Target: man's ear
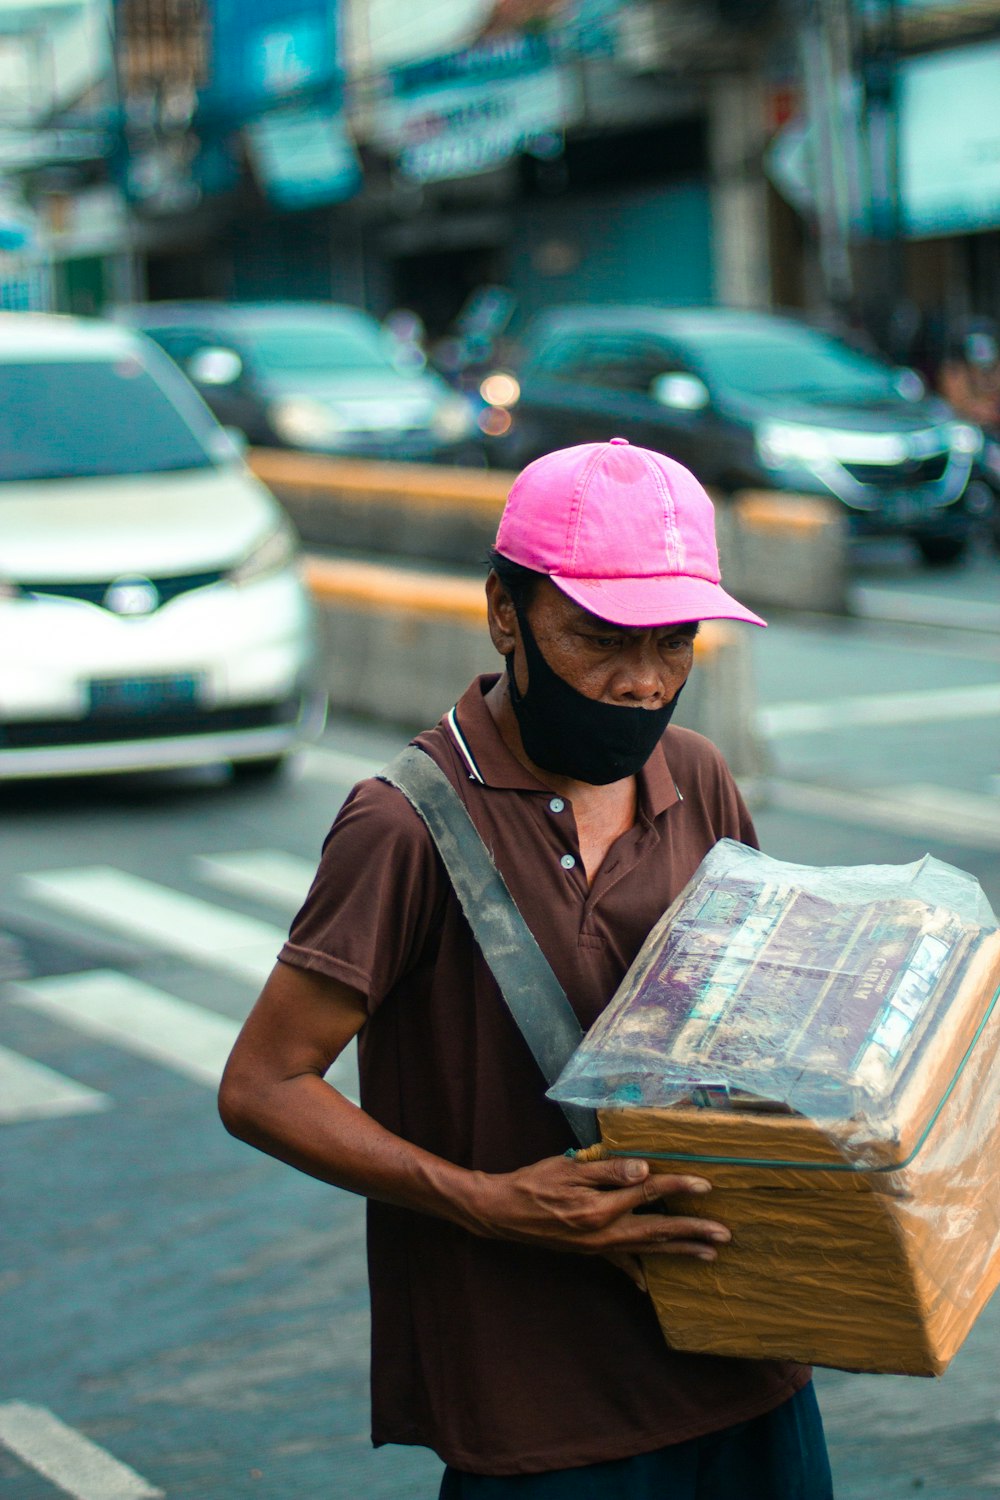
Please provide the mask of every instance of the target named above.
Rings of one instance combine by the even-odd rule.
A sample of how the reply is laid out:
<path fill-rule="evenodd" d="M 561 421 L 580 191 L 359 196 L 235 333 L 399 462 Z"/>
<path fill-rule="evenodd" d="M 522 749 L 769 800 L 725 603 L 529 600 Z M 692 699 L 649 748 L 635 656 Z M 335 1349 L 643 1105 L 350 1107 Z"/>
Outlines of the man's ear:
<path fill-rule="evenodd" d="M 517 641 L 516 626 L 516 614 L 512 600 L 495 571 L 491 570 L 486 581 L 486 591 L 489 629 L 492 642 L 499 654 L 507 658 L 514 650 Z"/>

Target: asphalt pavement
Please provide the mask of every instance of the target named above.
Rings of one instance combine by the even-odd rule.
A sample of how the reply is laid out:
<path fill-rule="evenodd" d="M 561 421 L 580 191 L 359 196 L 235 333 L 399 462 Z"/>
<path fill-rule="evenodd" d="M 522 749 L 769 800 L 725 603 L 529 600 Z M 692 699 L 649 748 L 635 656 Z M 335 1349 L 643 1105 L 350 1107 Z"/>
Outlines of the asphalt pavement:
<path fill-rule="evenodd" d="M 253 791 L 214 773 L 8 789 L 0 794 L 4 847 L 0 917 L 0 1151 L 3 1209 L 0 1233 L 0 1493 L 14 1500 L 120 1500 L 153 1495 L 229 1500 L 433 1500 L 440 1463 L 423 1450 L 371 1449 L 368 1438 L 367 1323 L 362 1207 L 356 1199 L 308 1180 L 228 1139 L 214 1116 L 214 1079 L 308 880 L 327 826 L 352 781 L 387 760 L 405 736 L 383 728 L 337 721 L 287 784 Z M 748 789 L 765 849 L 814 865 L 913 861 L 928 852 L 977 874 L 996 909 L 1000 902 L 1000 563 L 983 548 L 968 567 L 941 574 L 919 571 L 898 549 L 857 558 L 855 612 L 846 620 L 781 617 L 754 638 L 762 733 L 768 745 L 767 775 Z M 980 1500 L 1000 1495 L 1000 1386 L 994 1352 L 1000 1309 L 995 1298 L 943 1380 L 818 1373 L 839 1500 L 886 1500 L 915 1495 Z M 337 1082 L 353 1089 L 349 1062 Z"/>
<path fill-rule="evenodd" d="M 915 570 L 904 547 L 871 547 L 856 566 L 852 618 L 837 621 L 775 620 L 755 644 L 761 723 L 770 747 L 770 776 L 754 813 L 763 847 L 777 857 L 818 864 L 910 862 L 930 853 L 975 875 L 1000 914 L 1000 562 L 985 546 L 966 568 L 938 574 Z M 996 1353 L 1000 1322 L 1000 1299 L 994 1297 L 944 1377 L 934 1380 L 817 1371 L 817 1387 L 829 1437 L 838 1500 L 897 1500 L 921 1494 L 939 1500 L 993 1500 L 1000 1495 L 1000 1389 Z"/>

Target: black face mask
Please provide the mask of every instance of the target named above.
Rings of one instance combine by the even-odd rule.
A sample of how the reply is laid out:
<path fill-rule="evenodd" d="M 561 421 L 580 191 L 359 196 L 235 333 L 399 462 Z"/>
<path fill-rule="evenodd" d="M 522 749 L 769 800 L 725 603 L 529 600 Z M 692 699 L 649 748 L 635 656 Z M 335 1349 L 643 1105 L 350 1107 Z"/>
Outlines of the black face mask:
<path fill-rule="evenodd" d="M 557 674 L 546 661 L 522 612 L 517 611 L 528 666 L 529 686 L 526 694 L 520 694 L 514 677 L 512 653 L 506 659 L 510 697 L 526 754 L 540 769 L 594 785 L 604 785 L 636 774 L 646 763 L 672 717 L 681 689 L 667 705 L 657 709 L 633 708 L 609 704 L 586 697 Z"/>

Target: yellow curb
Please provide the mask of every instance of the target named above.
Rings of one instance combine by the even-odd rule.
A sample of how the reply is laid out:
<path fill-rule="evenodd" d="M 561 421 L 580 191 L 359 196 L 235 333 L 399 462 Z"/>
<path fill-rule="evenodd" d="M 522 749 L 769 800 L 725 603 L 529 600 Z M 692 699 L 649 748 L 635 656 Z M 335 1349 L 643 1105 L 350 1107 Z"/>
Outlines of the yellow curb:
<path fill-rule="evenodd" d="M 263 483 L 306 499 L 335 501 L 358 505 L 403 503 L 417 508 L 474 514 L 491 521 L 498 520 L 516 473 L 505 471 L 364 460 L 339 459 L 311 453 L 254 448 L 246 455 L 250 468 Z M 837 520 L 837 508 L 823 497 L 761 491 L 744 491 L 731 496 L 732 505 L 741 524 L 772 530 L 817 531 Z"/>
<path fill-rule="evenodd" d="M 319 455 L 253 448 L 247 456 L 252 472 L 266 484 L 300 494 L 357 503 L 403 501 L 419 507 L 477 512 L 498 520 L 515 475 L 504 471 L 358 460 L 338 460 Z"/>
<path fill-rule="evenodd" d="M 487 617 L 484 582 L 447 575 L 418 573 L 381 565 L 312 557 L 306 557 L 303 575 L 315 599 L 322 604 L 351 606 L 371 612 L 397 612 L 451 619 L 464 625 L 485 626 Z"/>
<path fill-rule="evenodd" d="M 306 556 L 303 568 L 305 580 L 314 598 L 320 605 L 349 607 L 371 613 L 390 613 L 419 615 L 452 621 L 465 627 L 486 627 L 487 616 L 484 582 L 442 574 L 422 573 L 372 563 Z M 712 654 L 733 639 L 734 627 L 727 621 L 705 621 L 695 642 L 695 655 L 701 657 Z"/>
<path fill-rule="evenodd" d="M 733 505 L 739 522 L 744 525 L 771 530 L 817 531 L 826 528 L 837 519 L 837 511 L 824 497 L 766 492 L 743 492 L 733 497 Z"/>

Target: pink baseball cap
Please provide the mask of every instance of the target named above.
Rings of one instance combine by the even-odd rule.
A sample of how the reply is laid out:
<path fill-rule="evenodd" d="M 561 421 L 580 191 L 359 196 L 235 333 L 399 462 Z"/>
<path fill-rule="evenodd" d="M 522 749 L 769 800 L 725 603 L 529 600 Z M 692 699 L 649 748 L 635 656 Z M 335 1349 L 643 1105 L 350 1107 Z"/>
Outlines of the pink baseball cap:
<path fill-rule="evenodd" d="M 625 626 L 655 626 L 707 619 L 735 619 L 762 626 L 766 623 L 722 589 L 711 499 L 693 474 L 673 459 L 615 437 L 608 442 L 585 444 L 551 452 L 526 466 L 511 487 L 497 533 L 496 550 L 510 560 L 549 576 L 562 592 L 596 617 Z"/>

